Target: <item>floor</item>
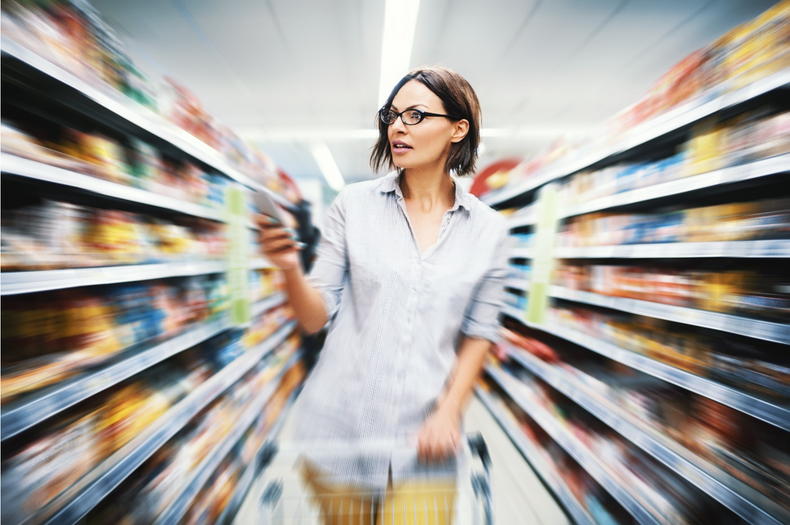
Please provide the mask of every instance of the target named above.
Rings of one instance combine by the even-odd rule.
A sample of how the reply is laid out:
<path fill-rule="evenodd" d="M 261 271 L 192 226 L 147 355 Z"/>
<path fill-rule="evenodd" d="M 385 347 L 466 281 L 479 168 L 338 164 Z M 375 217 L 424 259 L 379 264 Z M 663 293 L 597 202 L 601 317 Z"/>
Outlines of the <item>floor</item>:
<path fill-rule="evenodd" d="M 481 432 L 488 446 L 492 461 L 492 481 L 495 525 L 565 525 L 571 522 L 487 410 L 478 400 L 474 399 L 469 408 L 465 422 L 466 432 Z M 281 461 L 263 473 L 254 483 L 235 520 L 235 525 L 283 524 L 314 523 L 310 518 L 303 521 L 295 517 L 310 514 L 306 499 L 297 487 L 298 483 L 288 483 L 289 476 L 295 482 L 295 477 L 289 470 L 288 461 Z M 266 507 L 260 504 L 265 490 L 272 486 L 271 480 L 285 478 L 284 489 L 279 501 L 285 502 L 276 509 L 278 514 L 270 521 Z M 287 442 L 290 426 L 287 421 L 280 435 L 282 441 Z M 473 520 L 458 519 L 460 523 Z"/>

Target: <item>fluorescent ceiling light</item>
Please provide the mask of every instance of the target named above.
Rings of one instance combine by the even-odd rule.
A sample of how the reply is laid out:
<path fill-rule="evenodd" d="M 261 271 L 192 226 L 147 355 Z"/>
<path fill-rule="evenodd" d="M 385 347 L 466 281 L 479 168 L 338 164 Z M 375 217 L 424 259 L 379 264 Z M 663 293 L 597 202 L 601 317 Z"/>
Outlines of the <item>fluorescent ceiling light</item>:
<path fill-rule="evenodd" d="M 331 188 L 339 192 L 345 185 L 345 181 L 327 145 L 322 142 L 315 142 L 310 147 L 311 153 L 315 160 L 322 174 Z"/>
<path fill-rule="evenodd" d="M 396 84 L 409 70 L 412 49 L 419 6 L 419 0 L 386 0 L 382 42 L 382 49 L 379 94 L 379 106 L 383 105 L 388 95 Z"/>

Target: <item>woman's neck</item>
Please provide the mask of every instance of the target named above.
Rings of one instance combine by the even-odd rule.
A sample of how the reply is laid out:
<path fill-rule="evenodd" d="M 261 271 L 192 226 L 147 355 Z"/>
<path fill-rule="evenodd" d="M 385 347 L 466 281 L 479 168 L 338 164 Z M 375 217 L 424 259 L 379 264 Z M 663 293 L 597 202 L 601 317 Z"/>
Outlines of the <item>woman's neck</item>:
<path fill-rule="evenodd" d="M 455 193 L 454 184 L 449 174 L 442 169 L 405 169 L 400 179 L 400 187 L 405 199 L 418 205 L 422 211 L 429 212 L 435 210 L 437 206 L 446 209 L 453 206 L 455 199 Z"/>

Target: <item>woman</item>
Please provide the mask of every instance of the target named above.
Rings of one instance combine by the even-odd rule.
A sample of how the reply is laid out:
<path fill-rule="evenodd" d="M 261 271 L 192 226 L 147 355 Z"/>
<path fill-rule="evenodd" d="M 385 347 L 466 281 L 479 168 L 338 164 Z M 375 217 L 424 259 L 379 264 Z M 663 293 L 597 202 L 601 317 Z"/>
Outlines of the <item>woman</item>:
<path fill-rule="evenodd" d="M 411 511 L 416 503 L 403 494 L 419 493 L 419 502 L 430 501 L 429 523 L 452 521 L 451 511 L 432 515 L 436 499 L 451 510 L 455 486 L 437 480 L 454 476 L 456 452 L 460 449 L 462 414 L 492 341 L 497 340 L 497 321 L 506 269 L 505 241 L 508 234 L 502 217 L 456 185 L 450 175 L 472 174 L 476 160 L 481 117 L 478 99 L 470 84 L 456 73 L 444 68 L 424 68 L 409 73 L 395 87 L 378 115 L 379 138 L 370 157 L 374 171 L 384 166 L 397 169 L 383 178 L 346 186 L 328 211 L 316 262 L 308 278 L 298 264 L 299 244 L 294 234 L 267 218 L 260 218 L 264 254 L 285 272 L 287 295 L 304 330 L 315 333 L 334 317 L 322 354 L 295 408 L 296 439 L 324 443 L 359 443 L 417 440 L 417 458 L 392 452 L 370 455 L 310 459 L 304 474 L 316 493 L 321 493 L 326 523 L 340 523 L 339 505 L 363 516 L 382 514 L 377 523 L 391 523 L 389 508 L 403 504 Z M 387 488 L 385 499 L 353 498 L 353 493 Z"/>

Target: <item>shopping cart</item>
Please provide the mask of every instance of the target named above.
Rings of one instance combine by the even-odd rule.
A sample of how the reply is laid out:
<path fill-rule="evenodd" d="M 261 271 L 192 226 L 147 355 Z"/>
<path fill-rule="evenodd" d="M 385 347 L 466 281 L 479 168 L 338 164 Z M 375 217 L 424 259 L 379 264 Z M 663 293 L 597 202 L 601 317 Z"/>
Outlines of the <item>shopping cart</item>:
<path fill-rule="evenodd" d="M 324 454 L 350 453 L 348 447 L 300 447 L 270 442 L 262 460 L 262 479 L 256 484 L 260 491 L 258 495 L 257 523 L 264 525 L 493 525 L 491 480 L 490 473 L 491 463 L 486 444 L 480 434 L 467 436 L 458 465 L 457 477 L 450 482 L 450 497 L 434 484 L 432 490 L 426 490 L 424 485 L 405 485 L 418 488 L 363 492 L 344 491 L 342 497 L 335 491 L 323 494 L 320 483 L 311 482 L 306 474 L 304 456 L 317 457 Z M 394 454 L 408 452 L 408 447 L 394 447 L 381 444 L 353 447 L 354 455 L 376 454 L 386 451 Z"/>

